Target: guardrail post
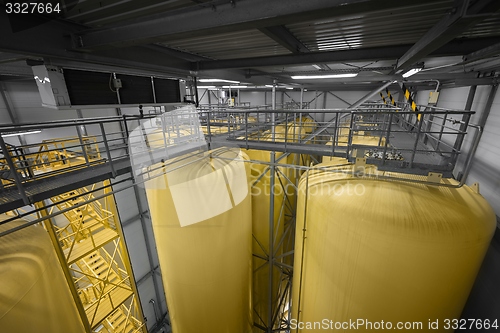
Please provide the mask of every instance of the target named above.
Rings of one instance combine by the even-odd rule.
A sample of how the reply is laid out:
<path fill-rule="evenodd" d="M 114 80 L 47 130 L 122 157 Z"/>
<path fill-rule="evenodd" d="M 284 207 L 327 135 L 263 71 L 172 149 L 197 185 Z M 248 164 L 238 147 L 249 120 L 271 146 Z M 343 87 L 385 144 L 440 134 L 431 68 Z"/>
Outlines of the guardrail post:
<path fill-rule="evenodd" d="M 80 126 L 78 125 L 76 125 L 76 128 L 80 144 L 85 161 L 87 166 L 90 166 L 90 164 L 85 147 L 84 146 L 81 130 Z"/>
<path fill-rule="evenodd" d="M 105 132 L 103 123 L 99 123 L 103 140 L 106 151 L 107 154 L 111 172 L 114 179 L 116 176 L 116 172 L 114 168 L 113 161 L 109 147 L 109 146 Z"/>
<path fill-rule="evenodd" d="M 9 152 L 4 140 L 0 132 L 0 147 L 3 153 L 10 170 L 11 170 L 12 174 L 13 177 L 20 194 L 23 200 L 24 204 L 28 205 L 32 204 L 31 203 L 27 196 L 18 173 L 13 161 L 12 160 Z"/>

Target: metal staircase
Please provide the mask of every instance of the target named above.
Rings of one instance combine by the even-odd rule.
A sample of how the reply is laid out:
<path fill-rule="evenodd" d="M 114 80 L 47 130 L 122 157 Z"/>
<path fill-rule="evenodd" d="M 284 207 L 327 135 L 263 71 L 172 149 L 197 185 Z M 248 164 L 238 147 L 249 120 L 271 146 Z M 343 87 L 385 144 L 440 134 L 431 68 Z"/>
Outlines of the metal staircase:
<path fill-rule="evenodd" d="M 93 332 L 124 333 L 142 331 L 144 326 L 138 318 L 142 318 L 136 296 L 135 286 L 127 269 L 130 265 L 125 249 L 121 241 L 121 231 L 117 225 L 116 214 L 102 206 L 111 203 L 96 201 L 93 193 L 96 189 L 96 183 L 89 188 L 80 188 L 51 198 L 52 210 L 57 208 L 67 220 L 67 225 L 50 223 L 63 254 L 63 260 L 69 271 L 72 278 L 71 284 L 76 290 L 82 311 L 81 315 Z"/>
<path fill-rule="evenodd" d="M 119 333 L 146 332 L 135 283 L 131 277 L 132 271 L 116 209 L 109 181 L 105 181 L 52 196 L 46 200 L 35 203 L 38 213 L 38 218 L 44 218 L 44 224 L 54 244 L 60 262 L 84 325 L 88 333 Z M 82 143 L 80 150 L 74 149 L 75 138 L 48 140 L 41 143 L 39 147 L 35 147 L 36 153 L 27 154 L 28 158 L 23 158 L 24 164 L 17 156 L 11 156 L 16 164 L 28 175 L 36 175 L 40 178 L 55 172 L 66 172 L 68 168 L 86 165 L 101 158 L 95 138 L 91 137 L 84 137 L 76 140 Z M 57 215 L 57 220 L 49 217 L 53 215 Z M 8 185 L 8 181 L 2 181 L 3 185 Z"/>

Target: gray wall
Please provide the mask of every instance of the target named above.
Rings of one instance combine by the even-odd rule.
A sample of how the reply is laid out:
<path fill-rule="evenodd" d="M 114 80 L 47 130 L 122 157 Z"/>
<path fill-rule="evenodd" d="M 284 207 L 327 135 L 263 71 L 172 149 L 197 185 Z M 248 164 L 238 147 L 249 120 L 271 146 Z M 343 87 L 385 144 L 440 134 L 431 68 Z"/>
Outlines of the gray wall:
<path fill-rule="evenodd" d="M 115 195 L 119 214 L 131 260 L 134 275 L 138 285 L 139 296 L 141 301 L 148 328 L 152 327 L 156 321 L 153 306 L 149 301 L 153 299 L 157 303 L 158 316 L 164 316 L 166 312 L 166 303 L 164 291 L 158 266 L 158 259 L 144 189 L 138 188 L 136 193 L 132 187 L 119 192 Z M 7 96 L 10 100 L 13 108 L 21 123 L 33 123 L 46 121 L 78 118 L 75 110 L 63 111 L 47 108 L 41 106 L 41 99 L 35 82 L 31 80 L 24 81 L 4 82 Z M 36 134 L 24 136 L 28 144 L 33 143 L 38 143 L 45 139 L 52 138 L 59 138 L 78 135 L 74 129 L 64 128 L 66 129 L 53 129 Z M 117 116 L 117 110 L 113 108 L 106 109 L 90 109 L 82 110 L 83 117 L 96 117 Z M 0 97 L 0 124 L 12 124 L 6 108 L 6 102 Z M 109 125 L 105 127 L 106 133 L 118 132 L 120 129 L 118 124 Z M 86 126 L 90 135 L 101 133 L 98 125 Z M 7 137 L 4 141 L 16 145 L 20 144 L 17 137 Z M 139 114 L 136 109 L 122 109 L 122 113 L 133 114 Z M 114 186 L 113 190 L 119 190 L 132 183 L 128 182 Z M 131 175 L 119 176 L 115 181 L 120 180 Z M 151 258 L 148 258 L 148 247 L 150 248 Z"/>
<path fill-rule="evenodd" d="M 467 184 L 478 182 L 480 186 L 480 193 L 485 197 L 495 210 L 497 216 L 500 216 L 500 92 L 497 92 L 478 148 L 473 160 L 471 172 L 467 180 Z M 473 319 L 500 319 L 500 230 L 497 229 L 496 235 L 492 242 L 475 283 L 462 317 Z M 438 107 L 463 109 L 467 99 L 469 88 L 442 89 L 438 102 Z M 471 118 L 470 123 L 477 123 L 484 112 L 487 100 L 492 86 L 478 86 L 476 92 L 472 108 L 477 113 Z M 426 105 L 429 91 L 418 92 L 417 103 Z M 472 143 L 472 136 L 468 135 L 464 141 L 463 150 L 466 155 L 469 151 Z M 463 168 L 464 158 L 461 158 L 454 174 L 458 174 Z"/>

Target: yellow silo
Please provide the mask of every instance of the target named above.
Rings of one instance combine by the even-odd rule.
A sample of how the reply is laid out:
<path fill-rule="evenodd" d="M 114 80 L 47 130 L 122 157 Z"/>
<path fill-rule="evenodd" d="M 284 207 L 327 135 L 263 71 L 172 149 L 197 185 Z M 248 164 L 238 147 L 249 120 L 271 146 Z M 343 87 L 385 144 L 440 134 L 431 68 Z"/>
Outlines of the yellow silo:
<path fill-rule="evenodd" d="M 251 240 L 251 201 L 247 178 L 249 170 L 244 161 L 247 157 L 238 150 L 219 149 L 213 151 L 185 156 L 151 166 L 149 174 L 151 178 L 146 184 L 147 194 L 172 327 L 174 332 L 191 333 L 250 332 L 252 325 L 251 300 L 251 269 L 252 263 Z"/>
<path fill-rule="evenodd" d="M 361 320 L 373 326 L 357 326 L 359 331 L 371 331 L 383 321 L 395 326 L 399 322 L 421 322 L 424 327 L 413 330 L 429 331 L 429 321 L 441 323 L 437 332 L 445 332 L 444 320 L 459 318 L 495 229 L 495 214 L 484 198 L 470 187 L 453 188 L 442 186 L 431 186 L 402 181 L 377 180 L 377 175 L 422 180 L 426 177 L 374 171 L 372 166 L 372 178 L 356 178 L 348 174 L 313 170 L 303 176 L 300 182 L 297 218 L 292 315 L 292 332 L 324 332 L 324 328 L 300 329 L 298 324 L 321 322 L 338 323 Z M 457 185 L 453 179 L 444 179 L 440 182 L 445 185 Z M 335 331 L 347 331 L 350 327 L 338 327 Z"/>
<path fill-rule="evenodd" d="M 85 332 L 74 301 L 48 234 L 41 225 L 33 225 L 7 235 L 0 238 L 0 331 L 7 333 L 25 332 L 76 333 Z M 27 221 L 16 220 L 0 226 L 0 232 L 22 225 Z M 0 220 L 5 222 L 6 216 L 2 216 Z"/>

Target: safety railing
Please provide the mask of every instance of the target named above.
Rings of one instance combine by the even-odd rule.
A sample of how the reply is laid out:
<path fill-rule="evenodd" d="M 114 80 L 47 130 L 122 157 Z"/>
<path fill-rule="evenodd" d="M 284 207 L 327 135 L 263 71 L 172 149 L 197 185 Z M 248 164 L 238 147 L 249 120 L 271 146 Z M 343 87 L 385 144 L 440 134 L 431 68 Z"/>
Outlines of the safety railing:
<path fill-rule="evenodd" d="M 226 123 L 228 127 L 226 137 L 243 148 L 276 150 L 284 152 L 309 152 L 320 156 L 343 157 L 352 162 L 358 157 L 366 157 L 368 162 L 388 169 L 395 168 L 412 172 L 416 170 L 452 171 L 461 153 L 461 146 L 469 128 L 469 119 L 474 112 L 469 111 L 444 109 L 430 106 L 422 108 L 417 112 L 412 111 L 407 104 L 401 104 L 396 107 L 375 103 L 367 103 L 355 109 L 262 110 L 234 110 L 227 114 Z"/>
<path fill-rule="evenodd" d="M 78 119 L 16 125 L 0 125 L 0 191 L 16 187 L 26 204 L 30 204 L 24 189 L 25 184 L 30 182 L 83 168 L 95 166 L 101 164 L 107 164 L 110 172 L 116 176 L 115 166 L 116 162 L 129 159 L 128 147 L 129 129 L 133 129 L 146 119 L 154 119 L 157 115 L 156 114 L 140 116 L 104 117 L 88 119 Z M 24 140 L 19 140 L 17 136 L 24 136 Z M 20 141 L 29 143 L 25 144 L 19 144 Z"/>
<path fill-rule="evenodd" d="M 201 108 L 197 111 L 180 116 L 174 112 L 139 116 L 105 117 L 89 119 L 78 119 L 19 125 L 0 125 L 0 174 L 1 186 L 0 191 L 16 187 L 26 204 L 31 203 L 23 188 L 29 182 L 87 167 L 102 165 L 113 175 L 117 175 L 116 167 L 119 162 L 128 163 L 131 159 L 139 167 L 144 161 L 165 155 L 165 146 L 182 145 L 186 142 L 203 141 L 199 123 L 209 142 L 216 139 L 228 140 L 244 148 L 275 150 L 285 152 L 309 153 L 313 155 L 345 157 L 352 162 L 357 157 L 366 157 L 369 163 L 376 164 L 383 168 L 415 171 L 419 170 L 450 171 L 457 162 L 465 136 L 470 128 L 469 120 L 473 112 L 432 107 L 420 108 L 418 113 L 411 110 L 407 104 L 399 104 L 395 107 L 377 103 L 366 103 L 355 109 L 287 109 L 271 110 L 264 108 Z M 25 135 L 23 142 L 29 142 L 21 146 L 15 135 Z M 139 151 L 129 155 L 136 143 Z M 28 133 L 38 133 L 32 136 Z"/>

